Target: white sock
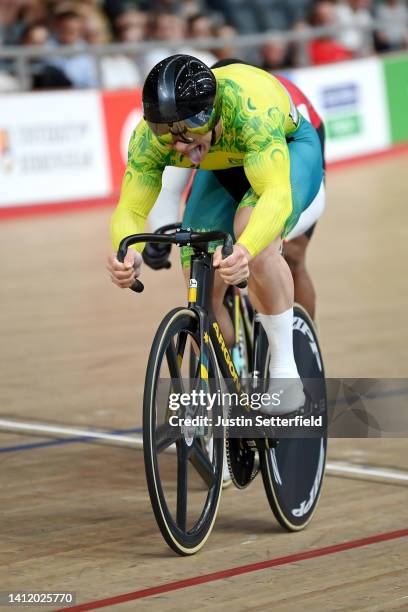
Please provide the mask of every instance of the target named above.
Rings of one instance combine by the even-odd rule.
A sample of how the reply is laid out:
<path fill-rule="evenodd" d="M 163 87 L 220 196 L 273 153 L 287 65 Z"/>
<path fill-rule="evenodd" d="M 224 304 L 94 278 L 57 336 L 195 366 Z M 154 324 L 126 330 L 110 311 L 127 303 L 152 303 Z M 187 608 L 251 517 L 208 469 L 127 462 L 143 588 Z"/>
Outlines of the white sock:
<path fill-rule="evenodd" d="M 290 378 L 295 379 L 299 377 L 293 351 L 293 307 L 286 311 L 277 315 L 270 315 L 258 314 L 267 336 L 269 344 L 271 357 L 270 362 L 270 378 Z"/>
<path fill-rule="evenodd" d="M 293 307 L 278 315 L 270 315 L 258 314 L 259 318 L 265 330 L 269 343 L 271 359 L 270 364 L 270 380 L 268 392 L 271 396 L 278 391 L 281 402 L 277 406 L 271 403 L 262 407 L 261 412 L 270 415 L 281 415 L 288 414 L 298 409 L 304 404 L 305 398 L 303 390 L 303 385 L 298 372 L 293 351 Z M 282 379 L 289 379 L 286 384 Z"/>

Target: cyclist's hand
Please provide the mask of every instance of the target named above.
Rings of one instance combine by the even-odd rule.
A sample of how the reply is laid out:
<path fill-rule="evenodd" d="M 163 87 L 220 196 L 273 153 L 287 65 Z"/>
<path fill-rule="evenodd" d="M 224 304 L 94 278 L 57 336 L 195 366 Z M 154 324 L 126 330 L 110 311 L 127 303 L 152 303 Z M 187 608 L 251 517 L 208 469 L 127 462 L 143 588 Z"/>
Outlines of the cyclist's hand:
<path fill-rule="evenodd" d="M 107 268 L 110 273 L 111 279 L 113 283 L 122 288 L 130 288 L 133 284 L 135 280 L 140 274 L 142 259 L 141 254 L 132 249 L 128 249 L 124 262 L 124 263 L 119 262 L 114 252 L 108 258 Z"/>
<path fill-rule="evenodd" d="M 235 285 L 249 277 L 249 262 L 251 258 L 245 247 L 239 244 L 235 244 L 233 248 L 233 253 L 225 259 L 222 259 L 222 247 L 217 247 L 213 257 L 213 266 L 218 269 L 221 277 L 227 285 Z"/>

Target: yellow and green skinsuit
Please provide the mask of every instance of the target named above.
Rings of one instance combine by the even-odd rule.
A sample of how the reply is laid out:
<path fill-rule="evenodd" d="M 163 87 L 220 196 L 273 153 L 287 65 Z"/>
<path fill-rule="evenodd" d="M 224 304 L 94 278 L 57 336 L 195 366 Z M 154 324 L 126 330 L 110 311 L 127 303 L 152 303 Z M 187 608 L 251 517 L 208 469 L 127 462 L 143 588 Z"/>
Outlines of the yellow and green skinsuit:
<path fill-rule="evenodd" d="M 278 236 L 289 231 L 288 221 L 293 215 L 289 151 L 286 139 L 295 133 L 303 119 L 299 116 L 285 88 L 271 75 L 260 69 L 242 64 L 234 64 L 214 69 L 221 103 L 222 133 L 200 165 L 201 170 L 214 170 L 242 166 L 251 186 L 240 204 L 254 206 L 254 210 L 246 228 L 238 239 L 254 257 Z M 170 149 L 149 128 L 145 121 L 141 120 L 132 135 L 129 146 L 128 161 L 121 189 L 120 199 L 112 218 L 111 230 L 114 250 L 118 248 L 120 240 L 130 234 L 143 232 L 146 219 L 161 189 L 161 177 L 165 166 L 194 167 L 188 157 Z M 142 249 L 144 245 L 137 245 L 138 250 Z"/>

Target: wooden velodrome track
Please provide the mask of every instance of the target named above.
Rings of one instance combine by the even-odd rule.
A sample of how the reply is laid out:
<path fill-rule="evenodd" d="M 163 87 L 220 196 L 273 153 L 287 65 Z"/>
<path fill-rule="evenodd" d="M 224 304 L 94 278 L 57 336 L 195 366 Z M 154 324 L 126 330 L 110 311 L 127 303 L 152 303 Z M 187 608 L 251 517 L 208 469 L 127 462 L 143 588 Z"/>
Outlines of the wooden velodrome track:
<path fill-rule="evenodd" d="M 131 444 L 136 433 L 128 432 L 124 441 L 82 439 L 76 429 L 108 432 L 137 429 L 141 424 L 141 409 L 145 364 L 153 333 L 164 312 L 184 301 L 184 289 L 175 252 L 173 269 L 165 272 L 144 271 L 145 293 L 140 296 L 113 288 L 104 267 L 109 246 L 108 223 L 110 208 L 66 214 L 6 220 L 0 223 L 1 281 L 0 454 L 1 524 L 0 591 L 76 591 L 78 604 L 107 600 L 77 609 L 157 610 L 224 609 L 261 611 L 273 606 L 277 610 L 408 610 L 408 522 L 408 457 L 406 439 L 331 440 L 328 470 L 318 511 L 308 529 L 296 534 L 284 533 L 274 522 L 259 478 L 243 493 L 231 487 L 224 492 L 215 528 L 203 551 L 191 558 L 177 558 L 165 545 L 154 521 L 145 484 L 142 453 Z M 328 178 L 328 208 L 317 229 L 310 248 L 309 262 L 318 290 L 318 326 L 328 374 L 337 377 L 408 377 L 407 272 L 408 184 L 406 178 L 408 159 L 406 154 L 330 171 Z M 187 579 L 213 574 L 202 581 Z M 347 465 L 352 473 L 335 470 Z M 157 589 L 178 580 L 180 584 Z M 352 469 L 364 465 L 362 473 Z M 270 561 L 260 567 L 253 564 Z"/>

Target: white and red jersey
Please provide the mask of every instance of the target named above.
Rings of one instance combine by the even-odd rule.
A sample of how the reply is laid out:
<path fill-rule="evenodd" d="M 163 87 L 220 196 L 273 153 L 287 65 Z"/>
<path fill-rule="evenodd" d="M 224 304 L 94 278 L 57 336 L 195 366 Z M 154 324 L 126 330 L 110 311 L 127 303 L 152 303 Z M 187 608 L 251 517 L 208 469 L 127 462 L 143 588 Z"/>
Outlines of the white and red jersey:
<path fill-rule="evenodd" d="M 305 118 L 309 120 L 312 125 L 317 129 L 319 128 L 322 122 L 321 118 L 310 101 L 302 91 L 290 80 L 279 74 L 274 74 L 275 78 L 286 88 L 291 97 L 293 102 Z"/>

